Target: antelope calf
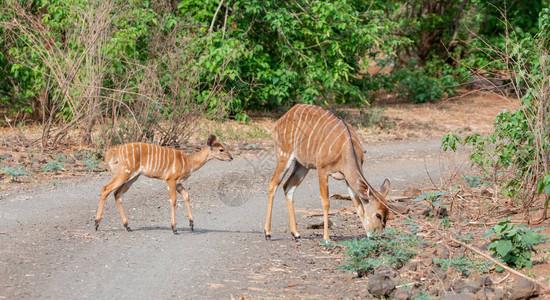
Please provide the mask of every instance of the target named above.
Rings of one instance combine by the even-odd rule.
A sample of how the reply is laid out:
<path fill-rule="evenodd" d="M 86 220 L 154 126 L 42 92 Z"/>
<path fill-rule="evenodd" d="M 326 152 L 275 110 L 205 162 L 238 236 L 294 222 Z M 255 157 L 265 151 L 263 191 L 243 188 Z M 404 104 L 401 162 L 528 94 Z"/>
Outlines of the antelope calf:
<path fill-rule="evenodd" d="M 265 227 L 265 239 L 271 239 L 271 219 L 274 194 L 288 170 L 293 166 L 293 171 L 283 186 L 285 194 L 291 232 L 294 238 L 298 239 L 300 235 L 297 230 L 294 208 L 294 191 L 305 177 L 310 169 L 317 169 L 320 192 L 322 200 L 324 213 L 324 240 L 329 240 L 328 223 L 329 202 L 328 181 L 329 176 L 338 180 L 345 180 L 352 200 L 364 228 L 369 236 L 372 229 L 384 228 L 389 215 L 389 211 L 386 204 L 385 195 L 389 192 L 390 182 L 386 179 L 381 187 L 379 192 L 375 191 L 365 178 L 362 172 L 363 156 L 362 146 L 354 129 L 343 120 L 328 110 L 315 105 L 303 104 L 297 104 L 277 121 L 274 131 L 274 145 L 277 159 L 275 171 L 269 183 L 269 193 L 267 215 Z"/>
<path fill-rule="evenodd" d="M 171 227 L 174 233 L 177 233 L 175 219 L 176 191 L 185 198 L 190 228 L 193 232 L 194 224 L 188 193 L 178 181 L 187 179 L 192 173 L 200 168 L 208 161 L 214 158 L 224 161 L 232 161 L 232 157 L 218 141 L 215 135 L 210 135 L 206 146 L 198 152 L 191 155 L 186 155 L 181 151 L 170 148 L 144 143 L 131 143 L 111 148 L 106 154 L 105 161 L 108 169 L 113 173 L 113 177 L 109 183 L 102 188 L 101 197 L 95 222 L 95 230 L 99 227 L 105 202 L 109 194 L 114 191 L 114 195 L 123 223 L 127 230 L 131 232 L 121 201 L 122 196 L 141 175 L 166 181 L 171 201 Z"/>

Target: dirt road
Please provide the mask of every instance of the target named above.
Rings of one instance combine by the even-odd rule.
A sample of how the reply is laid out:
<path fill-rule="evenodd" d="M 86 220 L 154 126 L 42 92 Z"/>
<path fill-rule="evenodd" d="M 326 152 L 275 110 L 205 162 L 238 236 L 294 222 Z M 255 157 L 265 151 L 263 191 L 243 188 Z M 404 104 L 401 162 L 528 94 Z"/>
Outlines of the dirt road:
<path fill-rule="evenodd" d="M 282 190 L 277 191 L 274 208 L 272 242 L 265 241 L 263 233 L 267 198 L 267 183 L 275 166 L 271 150 L 237 158 L 232 162 L 211 161 L 184 183 L 190 194 L 195 220 L 195 232 L 189 232 L 185 206 L 179 206 L 176 212 L 178 235 L 174 235 L 170 228 L 170 208 L 166 186 L 163 182 L 142 177 L 124 197 L 123 202 L 133 233 L 125 231 L 111 195 L 108 201 L 99 231 L 95 231 L 93 225 L 101 187 L 109 181 L 110 175 L 106 173 L 68 182 L 48 183 L 38 189 L 14 191 L 0 195 L 0 298 L 13 299 L 45 298 L 66 299 L 75 298 L 114 299 L 189 298 L 245 296 L 262 297 L 353 297 L 365 294 L 365 280 L 337 268 L 343 261 L 343 253 L 332 253 L 320 245 L 322 230 L 305 228 L 316 219 L 305 217 L 322 211 L 315 170 L 311 172 L 295 193 L 298 227 L 304 239 L 296 243 L 289 234 L 286 207 Z M 386 177 L 392 181 L 390 196 L 401 195 L 407 187 L 430 187 L 427 170 L 435 181 L 441 174 L 439 151 L 440 140 L 363 145 L 366 150 L 364 170 L 367 178 L 377 188 Z M 339 213 L 341 208 L 353 206 L 349 201 L 331 200 L 333 228 L 330 233 L 335 240 L 364 236 L 359 219 L 353 215 Z M 346 188 L 342 182 L 330 180 L 330 193 L 346 193 Z"/>

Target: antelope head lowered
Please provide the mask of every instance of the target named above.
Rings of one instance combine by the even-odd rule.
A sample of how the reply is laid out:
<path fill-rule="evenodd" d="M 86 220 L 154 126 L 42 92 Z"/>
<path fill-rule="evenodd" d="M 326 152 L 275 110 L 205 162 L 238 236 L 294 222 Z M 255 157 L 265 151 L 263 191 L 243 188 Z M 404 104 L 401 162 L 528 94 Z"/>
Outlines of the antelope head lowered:
<path fill-rule="evenodd" d="M 328 188 L 328 177 L 346 181 L 351 198 L 367 234 L 374 229 L 384 228 L 389 216 L 385 198 L 390 186 L 389 181 L 385 180 L 379 193 L 373 189 L 362 174 L 363 152 L 360 141 L 355 131 L 345 121 L 328 110 L 318 106 L 306 104 L 297 104 L 277 121 L 273 134 L 277 161 L 275 171 L 269 185 L 268 207 L 265 228 L 265 239 L 271 239 L 271 219 L 274 194 L 289 169 L 293 168 L 291 174 L 283 186 L 289 215 L 290 230 L 294 238 L 298 239 L 300 235 L 297 229 L 294 208 L 294 191 L 303 180 L 310 169 L 317 169 L 324 216 L 324 239 L 329 240 L 328 223 L 328 215 L 330 206 Z"/>

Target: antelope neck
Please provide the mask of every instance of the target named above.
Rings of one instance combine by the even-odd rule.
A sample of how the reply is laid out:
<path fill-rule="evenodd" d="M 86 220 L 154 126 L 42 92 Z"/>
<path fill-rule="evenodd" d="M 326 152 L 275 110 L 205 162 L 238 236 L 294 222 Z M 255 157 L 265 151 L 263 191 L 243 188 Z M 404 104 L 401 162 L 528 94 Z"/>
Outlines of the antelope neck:
<path fill-rule="evenodd" d="M 193 172 L 199 169 L 210 159 L 209 157 L 210 147 L 207 146 L 198 152 L 188 155 L 183 156 L 186 158 L 186 163 L 188 163 L 190 167 L 190 171 Z"/>

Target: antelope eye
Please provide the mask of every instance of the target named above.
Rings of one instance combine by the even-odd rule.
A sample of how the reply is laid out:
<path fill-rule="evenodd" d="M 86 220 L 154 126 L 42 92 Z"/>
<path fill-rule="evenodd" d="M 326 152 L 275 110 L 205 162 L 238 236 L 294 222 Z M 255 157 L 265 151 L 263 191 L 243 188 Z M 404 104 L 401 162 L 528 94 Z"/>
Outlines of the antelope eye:
<path fill-rule="evenodd" d="M 380 213 L 376 213 L 376 217 L 381 220 L 382 220 L 382 217 Z"/>
<path fill-rule="evenodd" d="M 219 149 L 219 152 L 224 152 L 224 149 Z"/>

